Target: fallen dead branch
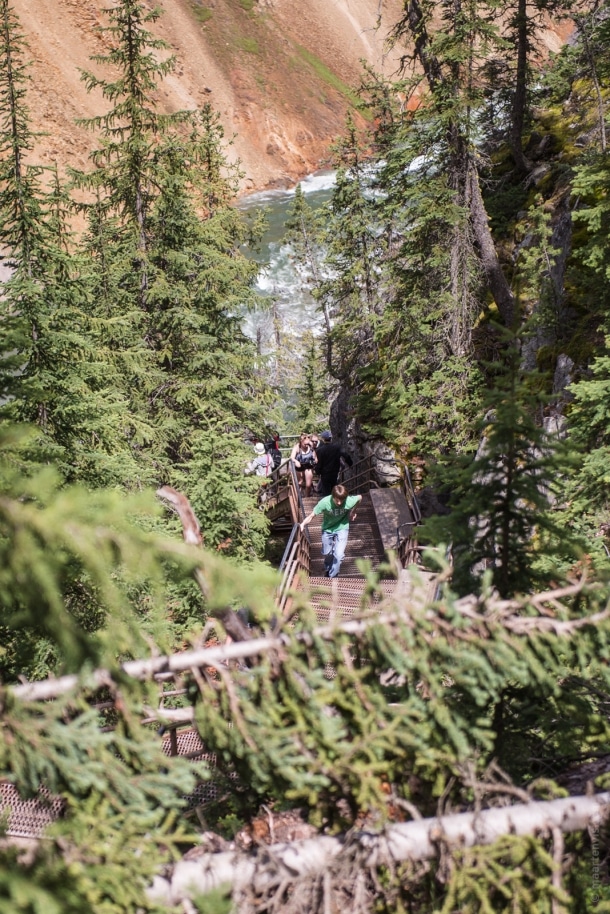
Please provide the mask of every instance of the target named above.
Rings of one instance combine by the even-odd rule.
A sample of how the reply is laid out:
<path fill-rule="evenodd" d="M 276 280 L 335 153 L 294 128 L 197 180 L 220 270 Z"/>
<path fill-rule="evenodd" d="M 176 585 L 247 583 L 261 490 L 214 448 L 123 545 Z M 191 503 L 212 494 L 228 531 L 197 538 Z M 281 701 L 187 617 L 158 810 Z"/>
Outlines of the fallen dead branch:
<path fill-rule="evenodd" d="M 318 879 L 340 868 L 345 876 L 344 858 L 348 858 L 354 872 L 373 872 L 384 866 L 391 867 L 406 861 L 416 862 L 438 857 L 440 852 L 479 845 L 489 845 L 506 835 L 520 836 L 533 835 L 550 836 L 557 843 L 558 835 L 585 829 L 588 825 L 600 823 L 610 813 L 610 791 L 596 795 L 535 802 L 426 819 L 392 825 L 380 833 L 362 831 L 339 837 L 322 836 L 304 841 L 272 845 L 249 853 L 235 851 L 201 855 L 199 859 L 177 862 L 168 878 L 157 877 L 149 891 L 151 899 L 171 906 L 222 886 L 231 887 L 234 893 L 248 889 L 262 896 L 274 886 L 292 884 L 304 878 Z"/>
<path fill-rule="evenodd" d="M 121 674 L 142 681 L 169 678 L 196 668 L 227 666 L 233 661 L 243 661 L 272 652 L 284 653 L 291 642 L 296 641 L 308 645 L 319 639 L 333 641 L 339 632 L 356 637 L 362 635 L 373 625 L 414 625 L 413 607 L 408 603 L 403 602 L 384 611 L 370 610 L 348 620 L 317 626 L 311 631 L 272 634 L 262 637 L 246 640 L 169 655 L 154 656 L 147 659 L 126 662 L 119 667 Z M 497 626 L 518 636 L 530 636 L 534 632 L 552 632 L 561 637 L 568 637 L 577 630 L 588 625 L 597 626 L 610 618 L 610 606 L 596 614 L 571 620 L 549 619 L 546 615 L 534 616 L 519 615 L 525 605 L 532 605 L 532 601 L 503 601 L 491 599 L 484 605 L 474 596 L 460 599 L 452 607 L 473 624 L 470 630 L 454 629 L 454 636 L 459 639 L 489 631 L 490 625 Z M 93 690 L 108 686 L 116 679 L 110 669 L 98 669 L 82 677 L 73 675 L 10 686 L 10 693 L 22 701 L 44 701 L 66 694 L 79 688 Z M 423 611 L 428 624 L 438 618 L 439 625 L 448 626 L 447 617 L 432 606 Z M 562 597 L 574 596 L 582 591 L 582 582 L 561 590 Z M 536 606 L 544 604 L 544 593 L 536 596 Z"/>

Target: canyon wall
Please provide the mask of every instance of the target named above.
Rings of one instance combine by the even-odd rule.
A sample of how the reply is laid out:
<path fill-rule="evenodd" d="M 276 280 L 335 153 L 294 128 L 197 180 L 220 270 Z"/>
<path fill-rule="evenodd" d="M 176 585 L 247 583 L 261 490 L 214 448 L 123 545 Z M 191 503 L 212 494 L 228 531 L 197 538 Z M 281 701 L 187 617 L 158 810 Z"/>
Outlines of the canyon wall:
<path fill-rule="evenodd" d="M 160 85 L 156 101 L 162 111 L 196 108 L 208 101 L 219 114 L 226 134 L 229 159 L 239 159 L 243 169 L 242 191 L 292 184 L 300 177 L 324 165 L 331 145 L 343 128 L 350 103 L 350 89 L 356 85 L 362 71 L 361 59 L 384 73 L 395 73 L 399 56 L 387 48 L 386 35 L 403 8 L 400 0 L 163 0 L 163 14 L 150 30 L 166 40 L 177 60 L 176 71 Z M 32 86 L 27 98 L 34 130 L 38 132 L 33 160 L 49 165 L 85 167 L 95 138 L 76 121 L 106 112 L 108 105 L 99 92 L 87 92 L 79 74 L 82 69 L 109 74 L 89 58 L 108 51 L 108 39 L 98 29 L 108 21 L 103 11 L 111 3 L 92 0 L 12 0 L 30 49 Z"/>

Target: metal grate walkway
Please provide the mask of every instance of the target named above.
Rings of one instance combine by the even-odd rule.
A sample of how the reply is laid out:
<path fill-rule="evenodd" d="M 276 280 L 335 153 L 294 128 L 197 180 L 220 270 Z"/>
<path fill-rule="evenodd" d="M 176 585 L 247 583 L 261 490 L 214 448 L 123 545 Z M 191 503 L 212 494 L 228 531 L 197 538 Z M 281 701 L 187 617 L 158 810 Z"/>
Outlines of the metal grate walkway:
<path fill-rule="evenodd" d="M 364 492 L 354 520 L 350 525 L 346 553 L 337 578 L 330 580 L 323 575 L 325 570 L 321 539 L 322 515 L 314 517 L 309 526 L 309 580 L 294 577 L 294 586 L 299 589 L 309 587 L 309 598 L 319 621 L 338 620 L 375 609 L 387 598 L 407 600 L 412 604 L 433 599 L 435 590 L 434 576 L 419 568 L 414 578 L 408 568 L 403 569 L 398 579 L 381 580 L 373 596 L 368 591 L 360 560 L 367 562 L 375 570 L 388 559 L 387 550 L 396 547 L 400 524 L 414 528 L 415 523 L 405 498 L 399 490 L 385 490 L 373 489 Z M 319 500 L 318 496 L 302 499 L 304 514 L 309 515 Z"/>

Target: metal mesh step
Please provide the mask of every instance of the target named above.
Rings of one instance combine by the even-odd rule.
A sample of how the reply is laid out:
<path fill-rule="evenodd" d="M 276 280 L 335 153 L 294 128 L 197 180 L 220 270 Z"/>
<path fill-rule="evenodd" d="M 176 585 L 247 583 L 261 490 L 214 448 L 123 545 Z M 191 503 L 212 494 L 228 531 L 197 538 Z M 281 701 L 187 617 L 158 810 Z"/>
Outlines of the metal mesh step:
<path fill-rule="evenodd" d="M 422 604 L 433 598 L 435 586 L 434 575 L 423 573 L 413 580 L 409 572 L 403 572 L 400 579 L 383 580 L 378 583 L 375 594 L 364 596 L 366 589 L 366 580 L 361 576 L 345 577 L 341 575 L 337 578 L 331 580 L 325 577 L 316 576 L 302 582 L 302 586 L 309 587 L 308 597 L 319 621 L 326 623 L 331 617 L 337 619 L 350 618 L 364 611 L 380 608 L 384 600 L 393 597 L 401 602 L 406 600 L 412 605 Z"/>
<path fill-rule="evenodd" d="M 48 826 L 62 815 L 65 809 L 65 802 L 62 798 L 51 795 L 45 787 L 40 788 L 36 797 L 28 799 L 22 798 L 17 789 L 13 784 L 6 781 L 0 781 L 0 815 L 6 826 L 6 836 L 25 838 L 40 838 Z"/>

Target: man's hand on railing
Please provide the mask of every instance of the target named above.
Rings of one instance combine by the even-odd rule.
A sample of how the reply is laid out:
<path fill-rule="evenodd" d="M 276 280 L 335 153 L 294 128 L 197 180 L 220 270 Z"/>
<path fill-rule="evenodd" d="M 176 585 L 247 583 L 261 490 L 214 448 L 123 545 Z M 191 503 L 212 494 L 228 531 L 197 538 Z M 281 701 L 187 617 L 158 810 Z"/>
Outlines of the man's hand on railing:
<path fill-rule="evenodd" d="M 303 531 L 306 525 L 310 523 L 314 516 L 314 512 L 312 511 L 299 525 L 299 526 L 302 532 Z"/>

